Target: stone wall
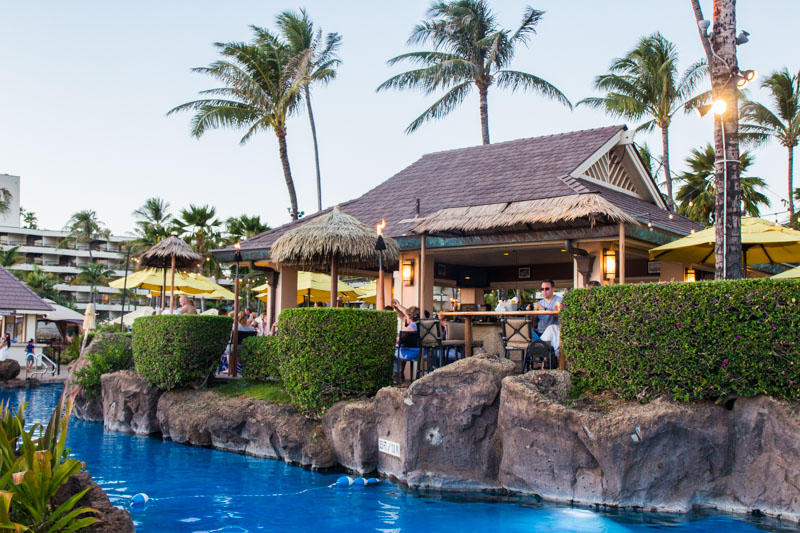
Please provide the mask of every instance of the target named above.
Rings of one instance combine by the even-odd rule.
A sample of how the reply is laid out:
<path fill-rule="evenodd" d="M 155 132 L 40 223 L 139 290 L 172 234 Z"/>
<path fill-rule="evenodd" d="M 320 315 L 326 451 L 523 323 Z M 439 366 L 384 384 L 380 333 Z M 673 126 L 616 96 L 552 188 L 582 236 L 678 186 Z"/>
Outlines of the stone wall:
<path fill-rule="evenodd" d="M 723 405 L 678 403 L 662 399 L 648 404 L 601 405 L 567 399 L 571 377 L 564 371 L 537 371 L 515 376 L 513 363 L 496 356 L 480 355 L 445 366 L 405 388 L 383 388 L 373 399 L 335 404 L 319 421 L 304 416 L 291 406 L 273 405 L 250 399 L 226 397 L 210 391 L 179 391 L 160 394 L 155 403 L 121 391 L 143 386 L 126 372 L 103 378 L 103 399 L 146 407 L 148 414 L 137 416 L 166 437 L 178 442 L 274 458 L 315 468 L 340 465 L 359 473 L 378 472 L 414 487 L 440 489 L 505 489 L 557 501 L 683 512 L 695 507 L 708 507 L 737 512 L 760 512 L 794 520 L 800 519 L 800 417 L 797 406 L 763 397 L 730 401 Z M 111 417 L 106 406 L 105 418 L 108 427 L 136 417 L 137 408 L 121 408 L 131 416 Z"/>

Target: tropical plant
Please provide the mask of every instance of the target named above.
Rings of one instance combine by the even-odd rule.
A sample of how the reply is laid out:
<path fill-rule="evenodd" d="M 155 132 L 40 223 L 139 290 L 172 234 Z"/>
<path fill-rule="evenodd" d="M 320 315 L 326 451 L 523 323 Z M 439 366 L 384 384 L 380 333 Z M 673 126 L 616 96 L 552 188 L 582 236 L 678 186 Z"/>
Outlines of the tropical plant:
<path fill-rule="evenodd" d="M 25 282 L 37 295 L 43 298 L 51 299 L 57 302 L 61 302 L 61 296 L 54 286 L 59 282 L 57 278 L 51 274 L 43 271 L 40 267 L 34 265 L 31 271 L 26 275 Z"/>
<path fill-rule="evenodd" d="M 299 12 L 285 11 L 278 15 L 277 24 L 283 37 L 298 64 L 298 76 L 302 79 L 303 93 L 308 113 L 311 128 L 316 168 L 317 192 L 317 204 L 318 210 L 322 210 L 320 166 L 317 135 L 315 121 L 311 104 L 311 85 L 315 84 L 324 85 L 336 78 L 336 68 L 342 63 L 337 53 L 341 43 L 341 36 L 337 33 L 328 33 L 324 39 L 321 29 L 315 32 L 313 22 L 303 8 Z"/>
<path fill-rule="evenodd" d="M 7 188 L 0 188 L 0 214 L 4 214 L 8 211 L 10 204 L 10 200 L 12 199 L 12 195 Z"/>
<path fill-rule="evenodd" d="M 714 206 L 716 192 L 714 178 L 716 157 L 713 146 L 709 143 L 704 149 L 693 149 L 690 156 L 685 160 L 690 170 L 684 173 L 677 179 L 683 183 L 677 193 L 678 212 L 704 225 L 714 225 Z M 748 169 L 754 161 L 753 155 L 745 151 L 740 154 L 740 180 L 743 203 L 743 211 L 750 216 L 759 216 L 759 206 L 769 207 L 769 199 L 759 190 L 766 188 L 766 181 L 759 177 L 745 176 Z"/>
<path fill-rule="evenodd" d="M 78 531 L 98 521 L 96 517 L 86 515 L 101 514 L 97 510 L 87 507 L 77 507 L 78 502 L 90 488 L 83 489 L 60 504 L 55 503 L 58 490 L 66 484 L 70 477 L 82 469 L 82 462 L 67 457 L 66 442 L 70 414 L 74 403 L 75 394 L 67 398 L 63 393 L 44 432 L 40 424 L 35 424 L 27 431 L 24 427 L 24 407 L 15 414 L 6 403 L 0 413 L 0 496 L 2 503 L 0 507 L 0 528 L 41 533 Z"/>
<path fill-rule="evenodd" d="M 88 400 L 99 397 L 101 393 L 101 375 L 133 368 L 134 364 L 130 337 L 117 334 L 111 334 L 105 333 L 96 349 L 86 353 L 86 357 L 89 363 L 76 371 L 75 375 L 77 384 L 82 387 Z"/>
<path fill-rule="evenodd" d="M 606 93 L 603 97 L 587 97 L 576 104 L 605 110 L 609 114 L 631 120 L 647 119 L 636 131 L 652 131 L 657 127 L 661 130 L 663 175 L 666 183 L 668 204 L 674 206 L 671 174 L 669 160 L 669 128 L 676 113 L 686 107 L 692 108 L 697 101 L 694 93 L 698 84 L 707 74 L 706 63 L 701 60 L 691 65 L 682 75 L 678 76 L 678 56 L 675 45 L 658 32 L 640 39 L 636 46 L 623 57 L 614 59 L 607 74 L 596 77 L 595 88 Z"/>
<path fill-rule="evenodd" d="M 58 246 L 83 242 L 87 244 L 89 255 L 89 263 L 94 262 L 92 252 L 92 241 L 109 238 L 110 231 L 104 228 L 102 222 L 98 220 L 95 211 L 91 210 L 82 210 L 72 215 L 64 228 L 70 232 Z"/>
<path fill-rule="evenodd" d="M 19 253 L 17 251 L 20 246 L 15 246 L 4 250 L 0 250 L 0 265 L 6 268 L 9 268 L 24 261 L 24 257 Z"/>
<path fill-rule="evenodd" d="M 500 27 L 486 0 L 434 1 L 427 13 L 428 19 L 414 27 L 407 45 L 432 44 L 433 51 L 411 52 L 389 59 L 389 66 L 406 61 L 421 67 L 395 76 L 382 83 L 376 90 L 417 88 L 429 95 L 440 89 L 447 89 L 446 93 L 408 126 L 406 133 L 416 131 L 424 122 L 445 117 L 462 103 L 474 85 L 479 93 L 482 142 L 489 145 L 488 104 L 488 90 L 491 85 L 513 90 L 531 90 L 571 108 L 571 103 L 561 91 L 547 81 L 532 74 L 508 69 L 518 44 L 527 44 L 544 12 L 527 7 L 519 26 L 513 33 Z"/>
<path fill-rule="evenodd" d="M 76 285 L 87 284 L 91 286 L 90 301 L 94 302 L 96 299 L 96 288 L 98 285 L 103 286 L 107 286 L 109 277 L 114 275 L 114 271 L 101 264 L 94 263 L 90 263 L 85 266 L 77 266 L 79 272 L 70 285 Z"/>
<path fill-rule="evenodd" d="M 764 143 L 771 139 L 777 140 L 788 151 L 788 204 L 790 216 L 790 224 L 794 227 L 798 226 L 793 199 L 793 173 L 794 149 L 800 140 L 800 71 L 793 75 L 789 73 L 788 68 L 774 72 L 762 82 L 761 87 L 769 90 L 773 110 L 758 102 L 745 101 L 741 107 L 741 122 L 739 126 L 740 131 L 756 143 Z"/>
<path fill-rule="evenodd" d="M 220 81 L 224 86 L 200 92 L 211 97 L 185 103 L 170 110 L 167 115 L 184 111 L 195 111 L 191 126 L 191 134 L 199 139 L 206 131 L 221 128 L 247 129 L 240 142 L 244 144 L 258 131 L 272 130 L 277 137 L 284 176 L 291 203 L 291 215 L 295 221 L 299 213 L 296 193 L 288 157 L 286 121 L 297 109 L 305 79 L 297 71 L 298 62 L 294 60 L 290 50 L 277 36 L 262 28 L 251 26 L 255 38 L 251 43 L 231 42 L 214 44 L 223 58 L 205 67 L 193 68 L 194 72 L 210 75 Z"/>
<path fill-rule="evenodd" d="M 38 229 L 38 219 L 34 212 L 25 210 L 21 205 L 20 210 L 20 214 L 24 223 L 26 229 Z"/>

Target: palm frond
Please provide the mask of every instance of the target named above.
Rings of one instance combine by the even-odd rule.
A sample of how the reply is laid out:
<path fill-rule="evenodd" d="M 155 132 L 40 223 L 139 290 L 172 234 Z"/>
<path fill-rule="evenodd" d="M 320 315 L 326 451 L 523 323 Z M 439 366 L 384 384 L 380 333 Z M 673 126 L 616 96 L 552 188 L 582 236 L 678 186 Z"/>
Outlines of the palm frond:
<path fill-rule="evenodd" d="M 430 120 L 439 119 L 444 117 L 452 111 L 464 100 L 472 86 L 471 82 L 468 81 L 454 87 L 438 100 L 423 113 L 412 122 L 406 129 L 406 133 L 409 134 L 415 131 L 424 123 Z"/>
<path fill-rule="evenodd" d="M 513 92 L 517 90 L 532 90 L 552 100 L 554 100 L 572 109 L 573 107 L 568 98 L 556 87 L 543 79 L 531 74 L 517 71 L 504 70 L 496 73 L 495 77 L 495 81 L 498 87 L 511 89 Z"/>

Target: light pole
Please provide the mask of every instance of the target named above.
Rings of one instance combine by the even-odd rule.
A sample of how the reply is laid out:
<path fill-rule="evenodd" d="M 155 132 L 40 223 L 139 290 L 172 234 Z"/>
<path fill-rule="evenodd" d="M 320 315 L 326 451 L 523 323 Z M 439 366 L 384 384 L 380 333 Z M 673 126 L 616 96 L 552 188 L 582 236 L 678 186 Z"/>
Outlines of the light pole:
<path fill-rule="evenodd" d="M 130 250 L 128 246 L 126 246 L 125 279 L 124 277 L 123 288 L 121 303 L 121 313 L 120 320 L 121 332 L 124 333 L 124 325 L 125 303 L 127 287 L 127 277 L 129 269 Z"/>
<path fill-rule="evenodd" d="M 234 258 L 235 262 L 234 295 L 234 303 L 233 316 L 234 322 L 233 327 L 231 357 L 229 363 L 229 373 L 232 377 L 236 377 L 237 373 L 238 355 L 238 324 L 239 302 L 239 264 L 242 260 L 241 249 L 240 242 L 234 244 L 236 250 Z"/>

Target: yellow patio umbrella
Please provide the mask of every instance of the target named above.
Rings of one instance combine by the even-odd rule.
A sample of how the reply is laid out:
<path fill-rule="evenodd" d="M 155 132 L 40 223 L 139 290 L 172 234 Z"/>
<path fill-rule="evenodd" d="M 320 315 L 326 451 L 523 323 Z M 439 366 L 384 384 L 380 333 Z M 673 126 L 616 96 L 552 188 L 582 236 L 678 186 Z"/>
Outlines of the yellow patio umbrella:
<path fill-rule="evenodd" d="M 793 230 L 756 217 L 743 217 L 741 221 L 741 239 L 745 264 L 750 265 L 778 263 L 800 263 L 800 231 Z M 715 236 L 715 228 L 711 227 L 694 234 L 650 250 L 650 259 L 673 261 L 684 263 L 715 264 L 714 250 Z"/>
<path fill-rule="evenodd" d="M 374 280 L 362 286 L 355 289 L 360 295 L 360 300 L 366 303 L 376 304 L 377 294 L 377 282 L 378 281 Z"/>
<path fill-rule="evenodd" d="M 297 277 L 297 305 L 301 304 L 307 299 L 312 302 L 325 302 L 330 300 L 331 277 L 327 274 L 299 271 Z M 343 298 L 343 302 L 359 300 L 359 293 L 351 286 L 339 280 L 337 295 Z M 268 284 L 262 284 L 252 290 L 257 293 L 257 298 L 263 301 L 267 300 Z"/>
<path fill-rule="evenodd" d="M 792 269 L 785 271 L 772 277 L 772 279 L 800 279 L 800 266 Z"/>
<path fill-rule="evenodd" d="M 175 295 L 182 295 L 195 296 L 205 298 L 234 300 L 235 296 L 233 292 L 227 289 L 213 281 L 197 273 L 186 273 L 185 276 L 197 282 L 197 286 L 206 290 L 207 292 L 198 293 L 198 292 L 185 291 L 181 289 L 175 291 Z M 155 290 L 151 290 L 151 296 L 156 297 L 160 296 L 160 286 Z M 176 288 L 179 287 L 176 276 Z"/>
<path fill-rule="evenodd" d="M 164 279 L 164 269 L 149 268 L 132 273 L 127 276 L 127 289 L 138 288 L 160 292 Z M 181 291 L 186 294 L 199 295 L 204 295 L 214 291 L 215 289 L 205 282 L 197 279 L 188 274 L 175 272 L 175 292 Z M 126 285 L 125 280 L 125 276 L 109 283 L 109 287 L 114 288 L 121 289 Z M 167 291 L 171 289 L 171 277 L 168 277 L 166 287 Z"/>

